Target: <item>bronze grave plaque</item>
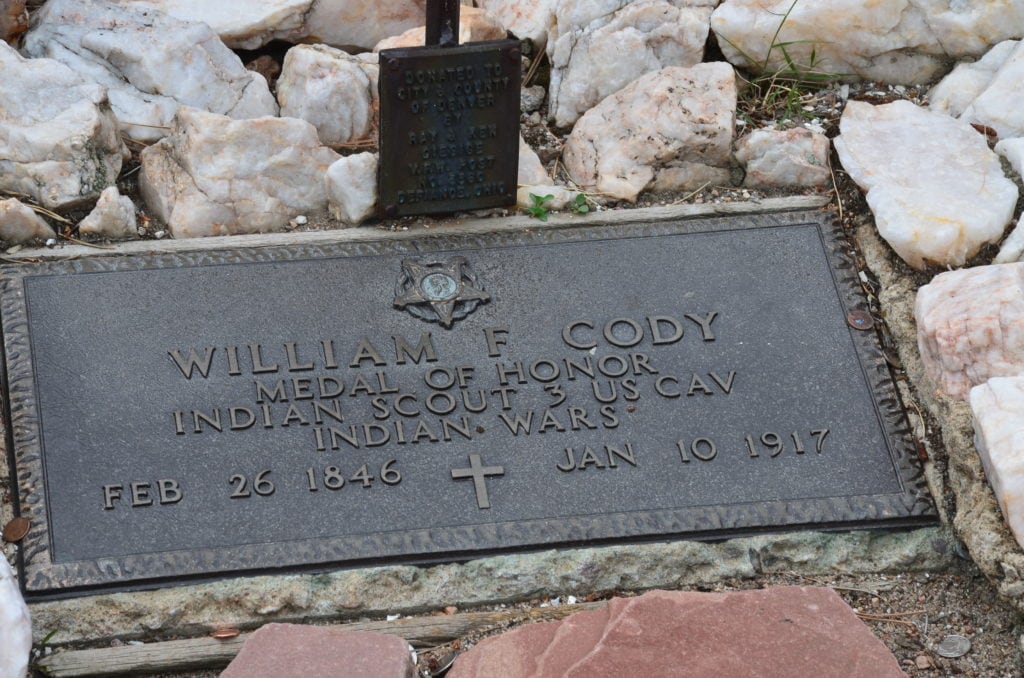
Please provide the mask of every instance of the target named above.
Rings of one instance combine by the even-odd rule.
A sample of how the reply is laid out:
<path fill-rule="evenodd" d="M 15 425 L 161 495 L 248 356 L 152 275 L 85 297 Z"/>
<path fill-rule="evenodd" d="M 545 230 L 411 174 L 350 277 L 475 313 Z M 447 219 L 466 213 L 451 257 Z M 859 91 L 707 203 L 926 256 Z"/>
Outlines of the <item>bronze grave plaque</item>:
<path fill-rule="evenodd" d="M 847 323 L 850 312 L 867 309 L 855 273 L 826 214 L 788 213 L 753 217 L 251 249 L 136 257 L 98 257 L 3 267 L 0 276 L 4 347 L 4 423 L 19 513 L 32 521 L 19 553 L 27 594 L 36 597 L 159 584 L 232 574 L 401 562 L 434 562 L 516 550 L 646 539 L 717 538 L 766 530 L 904 526 L 935 521 L 894 386 L 874 334 Z"/>
<path fill-rule="evenodd" d="M 515 204 L 518 168 L 521 52 L 519 42 L 512 40 L 471 43 L 456 47 L 420 47 L 380 51 L 380 136 L 379 201 L 382 216 L 389 217 L 471 210 Z"/>

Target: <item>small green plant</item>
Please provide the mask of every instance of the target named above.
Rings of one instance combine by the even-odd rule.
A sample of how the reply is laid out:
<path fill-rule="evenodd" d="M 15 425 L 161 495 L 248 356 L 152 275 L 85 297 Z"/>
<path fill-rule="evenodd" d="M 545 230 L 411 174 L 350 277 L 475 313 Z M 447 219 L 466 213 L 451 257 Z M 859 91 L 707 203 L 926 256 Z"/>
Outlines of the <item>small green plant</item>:
<path fill-rule="evenodd" d="M 547 222 L 550 211 L 547 203 L 553 200 L 554 196 L 550 194 L 541 196 L 531 193 L 530 197 L 532 204 L 524 210 L 532 217 Z"/>
<path fill-rule="evenodd" d="M 580 192 L 570 204 L 571 211 L 577 214 L 584 214 L 590 212 L 590 207 L 587 201 L 586 195 Z"/>
<path fill-rule="evenodd" d="M 817 50 L 818 41 L 806 40 L 780 41 L 783 29 L 799 0 L 793 0 L 783 13 L 773 13 L 780 18 L 767 51 L 762 59 L 755 58 L 723 35 L 718 36 L 739 53 L 754 75 L 748 82 L 750 86 L 741 94 L 739 116 L 749 124 L 764 120 L 787 119 L 795 121 L 801 118 L 813 118 L 813 113 L 804 110 L 804 106 L 814 101 L 816 89 L 842 78 L 844 74 L 828 72 L 820 69 L 821 63 Z M 781 59 L 777 67 L 772 67 L 773 56 L 780 55 Z M 795 51 L 804 52 L 807 61 L 799 61 Z M 809 53 L 804 50 L 810 45 Z"/>

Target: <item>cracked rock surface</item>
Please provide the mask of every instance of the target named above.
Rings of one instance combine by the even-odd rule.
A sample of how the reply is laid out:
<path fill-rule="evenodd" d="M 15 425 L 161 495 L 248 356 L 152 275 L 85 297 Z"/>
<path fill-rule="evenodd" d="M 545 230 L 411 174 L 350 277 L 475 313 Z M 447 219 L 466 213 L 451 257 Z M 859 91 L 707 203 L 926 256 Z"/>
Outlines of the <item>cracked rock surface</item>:
<path fill-rule="evenodd" d="M 728 183 L 737 96 L 734 69 L 729 65 L 721 62 L 700 64 L 689 68 L 670 67 L 645 75 L 603 101 L 585 114 L 575 126 L 565 145 L 564 160 L 568 173 L 579 186 L 606 196 L 632 201 L 646 188 L 653 186 L 663 190 L 696 186 L 708 181 Z"/>
<path fill-rule="evenodd" d="M 711 8 L 661 0 L 616 1 L 618 8 L 608 13 L 605 3 L 593 3 L 582 0 L 569 0 L 558 7 L 559 24 L 548 40 L 548 54 L 552 64 L 549 115 L 558 127 L 569 126 L 602 100 L 643 75 L 670 66 L 692 66 L 702 61 Z"/>
<path fill-rule="evenodd" d="M 96 198 L 103 189 L 115 182 L 120 172 L 125 149 L 118 133 L 118 123 L 110 108 L 106 91 L 57 61 L 49 59 L 25 59 L 5 43 L 0 43 L 0 190 L 26 195 L 51 209 L 75 205 Z"/>
<path fill-rule="evenodd" d="M 282 116 L 299 118 L 311 123 L 316 127 L 322 143 L 329 145 L 376 141 L 379 117 L 378 70 L 376 54 L 355 56 L 325 45 L 299 45 L 290 49 L 285 56 L 281 75 L 277 83 L 277 93 Z"/>
<path fill-rule="evenodd" d="M 266 117 L 250 120 L 237 120 L 184 106 L 178 113 L 168 137 L 143 151 L 139 180 L 140 190 L 150 210 L 167 225 L 176 238 L 264 232 L 282 228 L 293 216 L 326 210 L 327 200 L 324 178 L 327 168 L 341 156 L 321 145 L 314 126 L 299 119 Z"/>
<path fill-rule="evenodd" d="M 278 114 L 277 105 L 263 76 L 245 69 L 240 59 L 223 44 L 215 32 L 206 24 L 179 20 L 148 6 L 119 4 L 102 0 L 49 0 L 33 19 L 33 28 L 25 37 L 24 52 L 30 56 L 55 58 L 83 77 L 107 88 L 111 105 L 126 135 L 141 141 L 155 141 L 163 136 L 179 106 L 185 105 L 236 118 L 247 118 Z"/>

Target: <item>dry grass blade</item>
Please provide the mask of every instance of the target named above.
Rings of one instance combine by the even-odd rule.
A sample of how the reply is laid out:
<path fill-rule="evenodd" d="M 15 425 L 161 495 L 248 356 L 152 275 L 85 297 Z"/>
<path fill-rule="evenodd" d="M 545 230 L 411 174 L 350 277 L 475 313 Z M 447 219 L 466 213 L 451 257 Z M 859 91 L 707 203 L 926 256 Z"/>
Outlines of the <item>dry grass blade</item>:
<path fill-rule="evenodd" d="M 372 149 L 376 148 L 377 144 L 376 140 L 369 139 L 359 141 L 333 144 L 327 144 L 328 147 L 334 150 L 359 150 Z"/>
<path fill-rule="evenodd" d="M 37 213 L 64 224 L 72 225 L 73 222 L 58 214 L 46 208 L 36 205 L 29 204 L 28 207 Z"/>
<path fill-rule="evenodd" d="M 110 247 L 103 245 L 95 245 L 91 243 L 87 243 L 83 240 L 80 240 L 76 238 L 72 238 L 71 236 L 61 236 L 60 238 L 64 239 L 70 243 L 74 243 L 83 247 L 90 247 L 95 250 L 112 250 L 117 248 Z"/>
<path fill-rule="evenodd" d="M 523 87 L 530 87 L 538 71 L 542 61 L 547 58 L 546 52 L 543 52 L 534 58 L 531 63 L 528 71 L 523 81 Z"/>
<path fill-rule="evenodd" d="M 672 203 L 673 205 L 677 205 L 685 202 L 694 197 L 710 186 L 711 182 L 705 182 L 705 183 L 695 190 Z"/>

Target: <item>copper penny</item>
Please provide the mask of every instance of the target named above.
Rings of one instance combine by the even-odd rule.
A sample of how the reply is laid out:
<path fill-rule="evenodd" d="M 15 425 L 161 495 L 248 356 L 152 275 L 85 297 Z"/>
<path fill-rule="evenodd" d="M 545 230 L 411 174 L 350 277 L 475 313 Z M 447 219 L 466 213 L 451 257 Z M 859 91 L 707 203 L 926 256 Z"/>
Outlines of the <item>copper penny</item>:
<path fill-rule="evenodd" d="M 225 628 L 214 631 L 211 635 L 211 637 L 219 640 L 225 640 L 234 638 L 240 635 L 240 631 L 238 629 L 230 628 Z"/>
<path fill-rule="evenodd" d="M 847 318 L 849 324 L 856 329 L 861 330 L 871 330 L 874 326 L 874 321 L 870 313 L 860 310 L 855 310 L 850 313 Z"/>
<path fill-rule="evenodd" d="M 13 543 L 18 542 L 26 536 L 30 528 L 30 523 L 29 519 L 23 516 L 19 516 L 7 523 L 2 532 L 2 536 L 5 541 Z"/>

